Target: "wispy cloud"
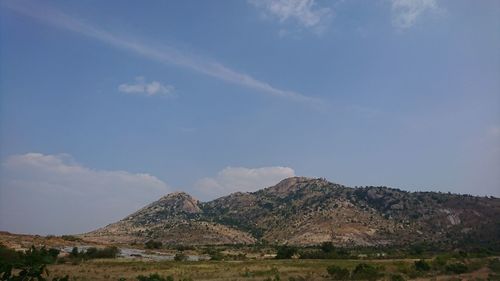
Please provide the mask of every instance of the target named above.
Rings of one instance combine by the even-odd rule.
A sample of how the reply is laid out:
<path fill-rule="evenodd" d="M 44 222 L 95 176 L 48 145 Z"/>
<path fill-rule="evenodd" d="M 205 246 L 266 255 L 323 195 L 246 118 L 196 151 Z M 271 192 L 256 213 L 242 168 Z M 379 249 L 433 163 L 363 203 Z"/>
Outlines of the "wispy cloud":
<path fill-rule="evenodd" d="M 326 22 L 332 17 L 333 13 L 332 9 L 327 7 L 320 7 L 315 0 L 248 0 L 249 3 L 262 10 L 264 14 L 278 19 L 282 23 L 289 21 L 294 21 L 302 27 L 304 27 L 319 33 L 323 32 L 326 27 Z M 280 34 L 283 34 L 284 30 L 280 30 Z"/>
<path fill-rule="evenodd" d="M 174 97 L 175 95 L 174 90 L 176 89 L 170 85 L 165 85 L 157 81 L 146 82 L 145 77 L 139 76 L 141 77 L 137 77 L 133 83 L 124 83 L 118 86 L 118 91 L 129 94 L 133 94 L 149 96 L 157 96 Z"/>
<path fill-rule="evenodd" d="M 398 29 L 402 30 L 410 28 L 415 25 L 419 17 L 421 17 L 424 13 L 429 12 L 434 12 L 439 10 L 437 0 L 391 0 L 392 6 L 392 25 Z"/>
<path fill-rule="evenodd" d="M 272 167 L 249 168 L 241 167 L 227 167 L 222 170 L 214 177 L 209 177 L 198 180 L 195 184 L 195 189 L 201 198 L 206 200 L 215 198 L 239 191 L 244 192 L 249 192 L 258 190 L 273 185 L 286 178 L 295 176 L 294 169 L 287 167 L 274 166 Z"/>
<path fill-rule="evenodd" d="M 69 30 L 100 41 L 106 43 L 115 47 L 127 50 L 151 60 L 170 65 L 176 65 L 218 79 L 262 92 L 271 95 L 296 101 L 310 103 L 317 105 L 321 105 L 322 101 L 316 98 L 310 97 L 297 92 L 277 88 L 264 81 L 255 78 L 249 75 L 230 68 L 212 59 L 196 56 L 171 47 L 156 48 L 144 43 L 125 38 L 91 25 L 72 17 L 58 10 L 45 6 L 40 6 L 35 2 L 29 2 L 29 4 L 22 4 L 25 2 L 13 1 L 2 1 L 1 5 L 22 14 L 59 28 Z M 315 19 L 310 19 L 312 24 Z"/>

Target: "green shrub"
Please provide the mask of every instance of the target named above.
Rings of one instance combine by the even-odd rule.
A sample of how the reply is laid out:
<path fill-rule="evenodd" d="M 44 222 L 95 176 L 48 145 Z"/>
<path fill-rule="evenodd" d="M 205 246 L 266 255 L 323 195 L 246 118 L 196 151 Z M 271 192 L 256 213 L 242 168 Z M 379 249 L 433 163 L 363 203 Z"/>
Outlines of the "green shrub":
<path fill-rule="evenodd" d="M 182 253 L 178 253 L 174 256 L 174 260 L 177 261 L 186 261 L 188 257 L 184 254 Z"/>
<path fill-rule="evenodd" d="M 330 265 L 332 266 L 328 266 L 326 270 L 327 270 L 328 273 L 333 280 L 348 280 L 350 276 L 350 273 L 348 269 L 340 267 L 335 265 Z"/>
<path fill-rule="evenodd" d="M 60 237 L 64 240 L 68 241 L 77 242 L 82 241 L 82 239 L 78 237 L 71 235 L 63 235 Z"/>
<path fill-rule="evenodd" d="M 391 276 L 391 281 L 405 281 L 405 279 L 402 275 L 396 274 Z"/>
<path fill-rule="evenodd" d="M 417 260 L 419 261 L 415 261 L 414 265 L 416 270 L 419 271 L 429 271 L 431 268 L 429 264 L 424 260 Z"/>
<path fill-rule="evenodd" d="M 150 240 L 145 243 L 145 248 L 150 249 L 157 249 L 161 248 L 163 244 L 161 243 L 163 242 L 152 240 Z"/>
<path fill-rule="evenodd" d="M 279 246 L 277 250 L 276 259 L 289 259 L 293 257 L 297 252 L 297 249 L 294 247 L 283 245 L 284 246 Z"/>
<path fill-rule="evenodd" d="M 89 259 L 93 259 L 112 258 L 116 258 L 119 252 L 118 248 L 114 246 L 111 246 L 100 249 L 94 247 L 88 248 L 83 256 L 84 258 Z"/>
<path fill-rule="evenodd" d="M 292 276 L 288 278 L 288 281 L 306 281 L 306 278 L 305 278 L 301 276 L 295 276 L 297 277 Z"/>
<path fill-rule="evenodd" d="M 73 247 L 71 253 L 70 252 L 70 257 L 75 258 L 79 257 L 80 254 L 77 247 Z"/>
<path fill-rule="evenodd" d="M 445 267 L 446 264 L 449 259 L 449 257 L 444 255 L 439 255 L 434 258 L 431 263 L 432 264 L 432 268 L 437 270 Z"/>
<path fill-rule="evenodd" d="M 9 264 L 17 264 L 21 263 L 21 260 L 22 256 L 20 253 L 1 244 L 0 245 L 0 265 Z"/>
<path fill-rule="evenodd" d="M 279 273 L 277 273 L 274 278 L 267 277 L 269 278 L 264 279 L 264 281 L 281 281 L 281 277 L 280 277 Z"/>
<path fill-rule="evenodd" d="M 494 273 L 500 274 L 500 260 L 497 258 L 490 260 L 488 266 Z"/>
<path fill-rule="evenodd" d="M 323 242 L 321 245 L 321 250 L 325 253 L 330 253 L 334 252 L 335 248 L 332 242 Z"/>
<path fill-rule="evenodd" d="M 446 271 L 451 273 L 458 274 L 466 273 L 468 270 L 468 266 L 462 263 L 453 263 L 455 264 L 450 264 L 445 267 Z"/>
<path fill-rule="evenodd" d="M 174 278 L 171 276 L 163 277 L 156 273 L 154 274 L 150 274 L 149 276 L 145 276 L 141 275 L 136 277 L 137 280 L 140 281 L 174 281 Z"/>
<path fill-rule="evenodd" d="M 15 281 L 22 280 L 29 280 L 46 281 L 45 276 L 49 276 L 49 272 L 46 268 L 47 264 L 54 263 L 57 258 L 58 251 L 54 249 L 48 250 L 44 247 L 38 249 L 33 246 L 24 253 L 20 252 L 15 252 L 2 246 L 0 249 L 0 276 L 1 280 Z M 57 277 L 51 279 L 54 281 L 68 281 L 70 277 L 67 276 L 63 277 Z"/>
<path fill-rule="evenodd" d="M 351 277 L 352 279 L 357 280 L 369 280 L 371 281 L 376 280 L 382 277 L 384 275 L 380 272 L 381 268 L 369 264 L 363 263 L 359 263 L 352 272 Z"/>
<path fill-rule="evenodd" d="M 224 255 L 221 252 L 221 251 L 210 247 L 206 249 L 202 252 L 209 255 L 211 260 L 218 261 L 222 260 L 224 259 Z"/>

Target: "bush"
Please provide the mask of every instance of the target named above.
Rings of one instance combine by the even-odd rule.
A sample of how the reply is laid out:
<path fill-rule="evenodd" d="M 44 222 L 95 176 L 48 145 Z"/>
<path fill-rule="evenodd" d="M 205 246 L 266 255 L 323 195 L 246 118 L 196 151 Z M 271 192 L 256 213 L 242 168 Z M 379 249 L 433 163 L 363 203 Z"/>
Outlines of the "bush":
<path fill-rule="evenodd" d="M 293 257 L 297 252 L 297 249 L 294 247 L 292 247 L 284 245 L 285 246 L 282 246 L 278 247 L 277 253 L 275 258 L 278 259 L 289 259 Z"/>
<path fill-rule="evenodd" d="M 495 273 L 500 273 L 500 259 L 496 258 L 491 260 L 490 260 L 488 265 L 489 269 L 490 269 Z"/>
<path fill-rule="evenodd" d="M 321 250 L 325 253 L 330 253 L 334 252 L 335 248 L 332 242 L 323 242 L 321 245 Z"/>
<path fill-rule="evenodd" d="M 174 281 L 174 278 L 171 276 L 163 277 L 156 273 L 154 274 L 150 274 L 149 276 L 145 276 L 141 275 L 136 277 L 137 280 L 140 281 Z"/>
<path fill-rule="evenodd" d="M 446 271 L 449 272 L 456 274 L 460 274 L 465 273 L 469 270 L 468 269 L 467 265 L 466 265 L 462 263 L 453 263 L 455 264 L 450 264 L 445 267 Z"/>
<path fill-rule="evenodd" d="M 215 261 L 219 261 L 224 259 L 224 255 L 219 251 L 217 251 L 211 254 L 210 255 L 210 259 Z"/>
<path fill-rule="evenodd" d="M 415 261 L 414 265 L 416 270 L 419 271 L 429 271 L 431 268 L 429 264 L 424 260 L 418 260 L 420 261 Z"/>
<path fill-rule="evenodd" d="M 392 275 L 391 277 L 391 281 L 405 281 L 405 279 L 402 275 L 396 274 L 397 275 Z"/>
<path fill-rule="evenodd" d="M 211 260 L 217 261 L 222 260 L 224 259 L 224 255 L 222 254 L 220 250 L 210 247 L 203 250 L 203 253 L 209 255 Z"/>
<path fill-rule="evenodd" d="M 43 247 L 38 249 L 33 246 L 27 251 L 25 253 L 13 251 L 2 246 L 0 249 L 0 276 L 1 280 L 30 280 L 47 281 L 44 276 L 48 276 L 50 272 L 46 269 L 47 264 L 54 263 L 57 258 L 58 251 L 54 249 L 50 250 L 47 250 Z M 56 277 L 51 280 L 55 281 L 68 281 L 70 277 L 67 276 L 63 277 Z M 11 272 L 15 271 L 17 275 L 15 275 Z"/>
<path fill-rule="evenodd" d="M 351 275 L 351 278 L 355 280 L 368 280 L 373 281 L 378 279 L 384 275 L 380 272 L 380 268 L 369 264 L 363 263 L 361 263 L 356 266 Z"/>
<path fill-rule="evenodd" d="M 145 243 L 145 247 L 148 249 L 158 249 L 162 247 L 162 242 L 153 240 L 150 240 Z"/>
<path fill-rule="evenodd" d="M 93 259 L 112 258 L 116 258 L 119 252 L 118 248 L 114 246 L 109 246 L 111 247 L 106 247 L 102 249 L 99 249 L 94 247 L 88 248 L 83 257 L 87 259 Z"/>
<path fill-rule="evenodd" d="M 348 280 L 350 276 L 350 273 L 348 269 L 339 267 L 340 266 L 333 265 L 328 267 L 327 266 L 327 271 L 330 276 L 333 280 Z"/>
<path fill-rule="evenodd" d="M 20 253 L 1 244 L 0 245 L 0 265 L 9 264 L 17 264 L 21 263 L 21 260 L 22 256 Z"/>
<path fill-rule="evenodd" d="M 82 241 L 82 239 L 78 237 L 71 235 L 63 235 L 60 237 L 64 240 L 68 241 L 77 242 Z"/>
<path fill-rule="evenodd" d="M 440 269 L 444 267 L 449 259 L 447 256 L 443 255 L 438 255 L 440 256 L 437 256 L 433 259 L 432 264 L 433 269 Z"/>
<path fill-rule="evenodd" d="M 297 277 L 292 276 L 288 278 L 288 281 L 306 281 L 306 278 L 305 278 L 301 276 L 295 276 Z"/>
<path fill-rule="evenodd" d="M 332 248 L 327 244 L 322 244 L 321 249 L 322 250 L 316 249 L 311 250 L 307 249 L 304 249 L 299 252 L 300 256 L 300 259 L 344 259 L 349 257 L 350 256 L 350 252 L 344 249 L 338 249 Z"/>
<path fill-rule="evenodd" d="M 182 253 L 178 253 L 174 256 L 174 260 L 177 261 L 186 261 L 188 257 L 184 254 Z"/>

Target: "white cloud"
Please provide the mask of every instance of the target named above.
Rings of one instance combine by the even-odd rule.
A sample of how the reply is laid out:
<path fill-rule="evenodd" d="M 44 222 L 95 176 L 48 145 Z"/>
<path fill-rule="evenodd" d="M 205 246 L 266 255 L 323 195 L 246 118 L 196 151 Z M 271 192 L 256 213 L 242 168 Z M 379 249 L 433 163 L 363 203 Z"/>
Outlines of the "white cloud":
<path fill-rule="evenodd" d="M 332 17 L 333 13 L 331 9 L 327 7 L 321 7 L 313 0 L 249 0 L 248 2 L 260 9 L 264 11 L 264 14 L 278 19 L 282 23 L 289 21 L 294 21 L 301 26 L 307 28 L 314 30 L 316 32 L 322 32 L 325 28 L 326 22 Z M 280 30 L 280 34 L 283 35 L 284 30 Z"/>
<path fill-rule="evenodd" d="M 171 191 L 166 183 L 151 175 L 143 173 L 132 173 L 124 171 L 116 171 L 96 170 L 85 167 L 77 163 L 68 154 L 48 155 L 37 153 L 29 153 L 9 157 L 2 164 L 2 174 L 0 180 L 0 229 L 14 232 L 47 234 L 78 233 L 89 231 L 120 219 Z"/>
<path fill-rule="evenodd" d="M 115 47 L 127 50 L 148 59 L 156 61 L 160 63 L 182 67 L 208 76 L 275 96 L 301 102 L 311 103 L 314 105 L 321 105 L 322 101 L 316 98 L 310 97 L 297 92 L 282 89 L 274 87 L 265 81 L 259 80 L 249 75 L 230 68 L 214 60 L 197 56 L 192 54 L 181 51 L 172 47 L 155 48 L 135 40 L 125 38 L 91 25 L 49 7 L 41 6 L 35 1 L 23 5 L 20 1 L 1 1 L 2 6 L 56 27 L 72 31 L 108 44 Z"/>
<path fill-rule="evenodd" d="M 171 97 L 175 96 L 174 91 L 174 87 L 170 85 L 165 85 L 157 81 L 153 81 L 149 83 L 146 82 L 144 77 L 136 77 L 135 82 L 130 84 L 126 83 L 119 85 L 118 90 L 121 92 L 129 94 L 136 94 L 148 96 L 164 96 Z"/>
<path fill-rule="evenodd" d="M 392 25 L 399 29 L 403 30 L 414 26 L 420 16 L 427 12 L 435 12 L 439 10 L 437 3 L 437 0 L 391 0 L 392 6 Z"/>
<path fill-rule="evenodd" d="M 199 197 L 205 200 L 212 199 L 232 193 L 237 191 L 246 192 L 254 191 L 277 184 L 281 180 L 286 178 L 296 176 L 293 168 L 276 166 L 276 167 L 247 168 L 241 167 L 226 167 L 214 177 L 203 178 L 195 183 L 195 189 L 199 192 Z"/>

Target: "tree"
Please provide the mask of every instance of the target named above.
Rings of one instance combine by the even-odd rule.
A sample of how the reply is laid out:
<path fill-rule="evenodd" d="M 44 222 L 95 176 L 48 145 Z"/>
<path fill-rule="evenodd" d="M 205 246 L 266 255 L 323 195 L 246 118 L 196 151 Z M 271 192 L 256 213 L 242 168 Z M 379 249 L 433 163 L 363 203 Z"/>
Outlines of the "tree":
<path fill-rule="evenodd" d="M 335 248 L 332 242 L 323 242 L 321 245 L 321 250 L 325 253 L 333 253 L 335 249 Z"/>
<path fill-rule="evenodd" d="M 453 263 L 455 264 L 450 264 L 446 266 L 446 271 L 449 272 L 456 274 L 460 274 L 465 273 L 469 270 L 468 269 L 467 265 L 466 265 L 462 263 Z"/>
<path fill-rule="evenodd" d="M 380 273 L 380 268 L 369 264 L 363 263 L 361 263 L 356 266 L 351 275 L 351 278 L 355 280 L 366 280 L 373 281 L 378 279 L 383 276 L 382 275 L 381 271 Z"/>
<path fill-rule="evenodd" d="M 79 252 L 77 247 L 73 247 L 71 253 L 70 252 L 70 257 L 71 257 L 75 258 L 79 256 Z"/>
<path fill-rule="evenodd" d="M 284 245 L 278 247 L 277 253 L 275 258 L 278 259 L 289 259 L 293 257 L 297 252 L 297 248 L 285 245 Z"/>
<path fill-rule="evenodd" d="M 327 266 L 327 271 L 330 276 L 333 280 L 348 280 L 350 276 L 350 273 L 348 269 L 339 267 L 340 266 L 333 265 L 328 267 Z"/>
<path fill-rule="evenodd" d="M 56 262 L 54 257 L 55 251 L 46 250 L 44 247 L 38 249 L 33 246 L 24 253 L 17 252 L 18 258 L 11 260 L 12 256 L 7 256 L 7 260 L 3 255 L 0 259 L 0 280 L 15 281 L 46 281 L 45 276 L 49 276 L 49 272 L 47 269 L 47 264 Z M 70 277 L 67 276 L 63 277 L 58 277 L 52 278 L 52 281 L 68 281 Z M 8 255 L 12 254 L 12 251 L 7 251 Z M 4 253 L 2 246 L 0 253 Z M 13 274 L 13 269 L 18 275 Z"/>
<path fill-rule="evenodd" d="M 415 264 L 415 269 L 418 271 L 429 271 L 431 268 L 429 264 L 424 260 L 418 260 L 420 261 L 415 261 L 414 266 Z"/>
<path fill-rule="evenodd" d="M 162 242 L 153 240 L 150 240 L 145 243 L 145 247 L 148 249 L 158 249 L 162 247 Z"/>

